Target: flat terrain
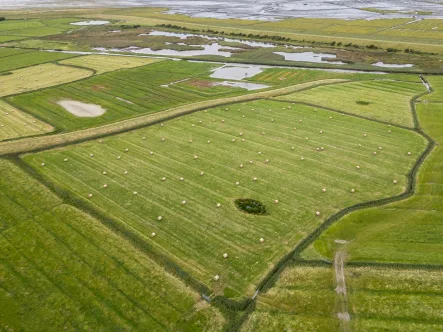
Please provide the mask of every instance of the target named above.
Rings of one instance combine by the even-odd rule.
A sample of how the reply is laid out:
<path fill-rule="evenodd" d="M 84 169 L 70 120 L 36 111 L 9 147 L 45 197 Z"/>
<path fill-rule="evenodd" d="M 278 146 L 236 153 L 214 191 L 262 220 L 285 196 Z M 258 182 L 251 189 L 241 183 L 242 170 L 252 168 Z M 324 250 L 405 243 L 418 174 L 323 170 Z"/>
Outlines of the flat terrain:
<path fill-rule="evenodd" d="M 331 214 L 355 203 L 400 194 L 405 188 L 406 174 L 424 147 L 424 138 L 410 131 L 394 127 L 391 134 L 387 125 L 300 105 L 263 100 L 211 109 L 169 121 L 164 124 L 104 139 L 101 144 L 97 141 L 26 156 L 24 160 L 35 168 L 47 179 L 68 190 L 78 197 L 139 234 L 158 251 L 170 257 L 184 269 L 220 293 L 232 297 L 253 293 L 254 287 L 269 267 Z M 240 197 L 257 199 L 267 205 L 269 216 L 255 216 L 244 214 L 235 208 L 233 200 Z M 222 276 L 219 282 L 210 282 L 216 273 Z M 159 235 L 154 238 L 149 237 L 153 231 Z M 225 252 L 230 256 L 226 260 L 222 257 Z M 258 241 L 262 237 L 266 238 L 264 244 Z M 93 193 L 92 200 L 86 197 Z"/>
<path fill-rule="evenodd" d="M 96 55 L 87 55 L 85 56 L 78 57 L 71 59 L 66 60 L 59 62 L 62 64 L 71 65 L 89 68 L 95 70 L 97 74 L 101 74 L 107 72 L 114 71 L 120 69 L 132 68 L 142 66 L 156 62 L 161 60 L 159 59 L 146 58 L 130 57 L 116 56 Z"/>
<path fill-rule="evenodd" d="M 426 88 L 422 84 L 416 83 L 397 82 L 387 81 L 371 81 L 369 82 L 356 82 L 346 83 L 314 88 L 308 91 L 298 92 L 291 95 L 279 97 L 278 99 L 292 101 L 304 102 L 334 109 L 338 111 L 355 114 L 364 117 L 409 127 L 413 127 L 413 120 L 410 105 L 410 101 L 415 95 L 426 92 Z"/>
<path fill-rule="evenodd" d="M 147 256 L 92 217 L 65 203 L 11 162 L 1 160 L 0 165 L 0 252 L 2 259 L 0 263 L 0 328 L 4 330 L 54 331 L 67 330 L 164 330 L 219 330 L 225 320 L 217 310 L 203 303 L 198 294 L 194 293 L 181 282 L 167 273 Z"/>
<path fill-rule="evenodd" d="M 0 99 L 0 141 L 13 138 L 24 137 L 34 135 L 39 135 L 53 131 L 53 127 L 29 115 L 18 110 Z"/>
<path fill-rule="evenodd" d="M 25 68 L 14 70 L 7 74 L 0 76 L 0 97 L 9 95 L 22 93 L 30 91 L 67 83 L 85 78 L 92 75 L 92 71 L 89 70 L 76 68 L 48 63 Z"/>

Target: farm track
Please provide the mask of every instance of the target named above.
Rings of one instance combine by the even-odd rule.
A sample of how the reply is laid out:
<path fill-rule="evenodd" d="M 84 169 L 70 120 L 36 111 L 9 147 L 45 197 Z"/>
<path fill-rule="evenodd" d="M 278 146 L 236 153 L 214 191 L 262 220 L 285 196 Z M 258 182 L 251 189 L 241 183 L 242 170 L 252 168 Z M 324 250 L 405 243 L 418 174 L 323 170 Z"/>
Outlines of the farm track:
<path fill-rule="evenodd" d="M 234 97 L 224 98 L 194 103 L 147 115 L 138 117 L 99 127 L 91 128 L 70 133 L 58 134 L 18 140 L 0 143 L 0 156 L 11 155 L 41 151 L 53 148 L 82 142 L 145 127 L 164 121 L 169 120 L 205 109 L 212 107 L 268 98 L 283 95 L 317 86 L 346 82 L 349 80 L 335 79 L 327 79 L 327 80 L 305 83 L 288 87 Z"/>

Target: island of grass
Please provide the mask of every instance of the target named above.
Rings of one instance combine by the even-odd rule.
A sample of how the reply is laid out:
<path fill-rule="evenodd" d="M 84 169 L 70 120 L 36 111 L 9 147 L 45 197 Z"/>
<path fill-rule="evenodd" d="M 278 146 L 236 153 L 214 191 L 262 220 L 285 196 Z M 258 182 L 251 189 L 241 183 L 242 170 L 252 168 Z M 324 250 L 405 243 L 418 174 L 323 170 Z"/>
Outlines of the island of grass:
<path fill-rule="evenodd" d="M 256 200 L 247 198 L 246 199 L 242 198 L 240 198 L 235 200 L 235 204 L 240 211 L 250 214 L 263 215 L 267 214 L 267 212 L 266 208 L 264 204 Z M 256 179 L 255 177 L 253 180 Z"/>

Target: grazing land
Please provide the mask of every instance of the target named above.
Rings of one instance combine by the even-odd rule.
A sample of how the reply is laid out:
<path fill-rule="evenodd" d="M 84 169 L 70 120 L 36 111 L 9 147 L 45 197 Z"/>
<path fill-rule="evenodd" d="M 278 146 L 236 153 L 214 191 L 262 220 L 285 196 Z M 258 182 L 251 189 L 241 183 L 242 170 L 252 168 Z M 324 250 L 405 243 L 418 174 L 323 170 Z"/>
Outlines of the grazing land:
<path fill-rule="evenodd" d="M 224 318 L 216 309 L 203 302 L 199 296 L 137 249 L 92 217 L 65 203 L 12 162 L 0 160 L 0 227 L 1 231 L 0 246 L 1 257 L 0 266 L 0 329 L 5 330 L 31 330 L 36 331 L 59 330 L 184 330 L 193 331 L 198 330 L 219 331 L 224 323 Z"/>
<path fill-rule="evenodd" d="M 374 80 L 366 82 L 356 82 L 346 83 L 314 88 L 308 91 L 280 97 L 278 99 L 303 102 L 317 105 L 373 119 L 409 127 L 413 127 L 413 119 L 410 107 L 410 100 L 416 95 L 426 92 L 426 88 L 420 83 L 412 83 Z"/>
<path fill-rule="evenodd" d="M 439 103 L 443 103 L 443 76 L 430 76 L 426 77 L 427 80 L 433 88 L 434 90 L 431 94 L 427 95 L 424 96 L 419 99 L 419 101 L 426 102 Z"/>
<path fill-rule="evenodd" d="M 62 64 L 89 68 L 95 70 L 97 74 L 100 74 L 121 69 L 133 68 L 150 64 L 162 60 L 158 59 L 135 57 L 114 56 L 98 55 L 87 55 L 85 56 L 78 57 L 71 59 L 66 60 L 59 62 Z"/>
<path fill-rule="evenodd" d="M 53 129 L 53 127 L 29 115 L 18 110 L 12 106 L 1 100 L 0 101 L 0 141 L 16 138 L 42 134 L 51 132 Z"/>
<path fill-rule="evenodd" d="M 117 220 L 126 228 L 134 230 L 160 253 L 168 256 L 186 271 L 209 286 L 218 294 L 235 297 L 253 293 L 255 286 L 274 263 L 331 214 L 356 203 L 399 194 L 405 189 L 407 173 L 425 146 L 424 138 L 411 131 L 395 127 L 390 134 L 387 125 L 350 116 L 344 116 L 321 109 L 284 102 L 261 100 L 202 111 L 145 129 L 75 146 L 25 156 L 24 160 L 49 181 L 69 191 L 86 204 Z M 248 215 L 237 210 L 234 203 L 235 198 L 253 198 L 265 204 L 269 214 L 264 216 Z M 221 275 L 220 281 L 212 282 L 213 275 Z M 150 237 L 151 232 L 158 234 L 155 238 Z M 265 239 L 264 243 L 258 242 L 261 237 Z"/>
<path fill-rule="evenodd" d="M 22 93 L 30 91 L 67 83 L 85 78 L 90 76 L 94 73 L 89 70 L 48 63 L 25 68 L 14 70 L 7 74 L 0 76 L 0 97 L 5 96 Z"/>
<path fill-rule="evenodd" d="M 51 62 L 64 59 L 72 57 L 76 55 L 69 54 L 50 52 L 36 51 L 26 50 L 22 50 L 7 48 L 0 48 L 0 79 L 3 73 L 3 72 L 25 67 L 31 66 L 43 63 Z"/>
<path fill-rule="evenodd" d="M 353 331 L 378 331 L 382 330 L 397 331 L 443 331 L 443 293 L 440 286 L 443 278 L 443 270 L 411 269 L 404 268 L 400 269 L 383 267 L 359 267 L 347 266 L 346 271 L 346 279 L 348 287 L 348 295 L 352 318 L 351 322 Z"/>

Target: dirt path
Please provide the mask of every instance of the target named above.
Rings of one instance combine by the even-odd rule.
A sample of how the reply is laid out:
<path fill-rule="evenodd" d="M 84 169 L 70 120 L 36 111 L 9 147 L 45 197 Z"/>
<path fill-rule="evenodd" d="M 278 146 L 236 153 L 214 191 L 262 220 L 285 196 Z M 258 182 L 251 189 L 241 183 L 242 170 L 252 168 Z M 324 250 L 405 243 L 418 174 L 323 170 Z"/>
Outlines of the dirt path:
<path fill-rule="evenodd" d="M 336 288 L 335 290 L 337 294 L 337 316 L 340 321 L 340 330 L 345 332 L 350 331 L 350 327 L 349 320 L 350 322 L 350 317 L 348 309 L 347 294 L 345 275 L 344 270 L 344 266 L 346 258 L 346 252 L 343 250 L 339 250 L 336 254 L 334 260 L 334 269 L 336 281 Z"/>

